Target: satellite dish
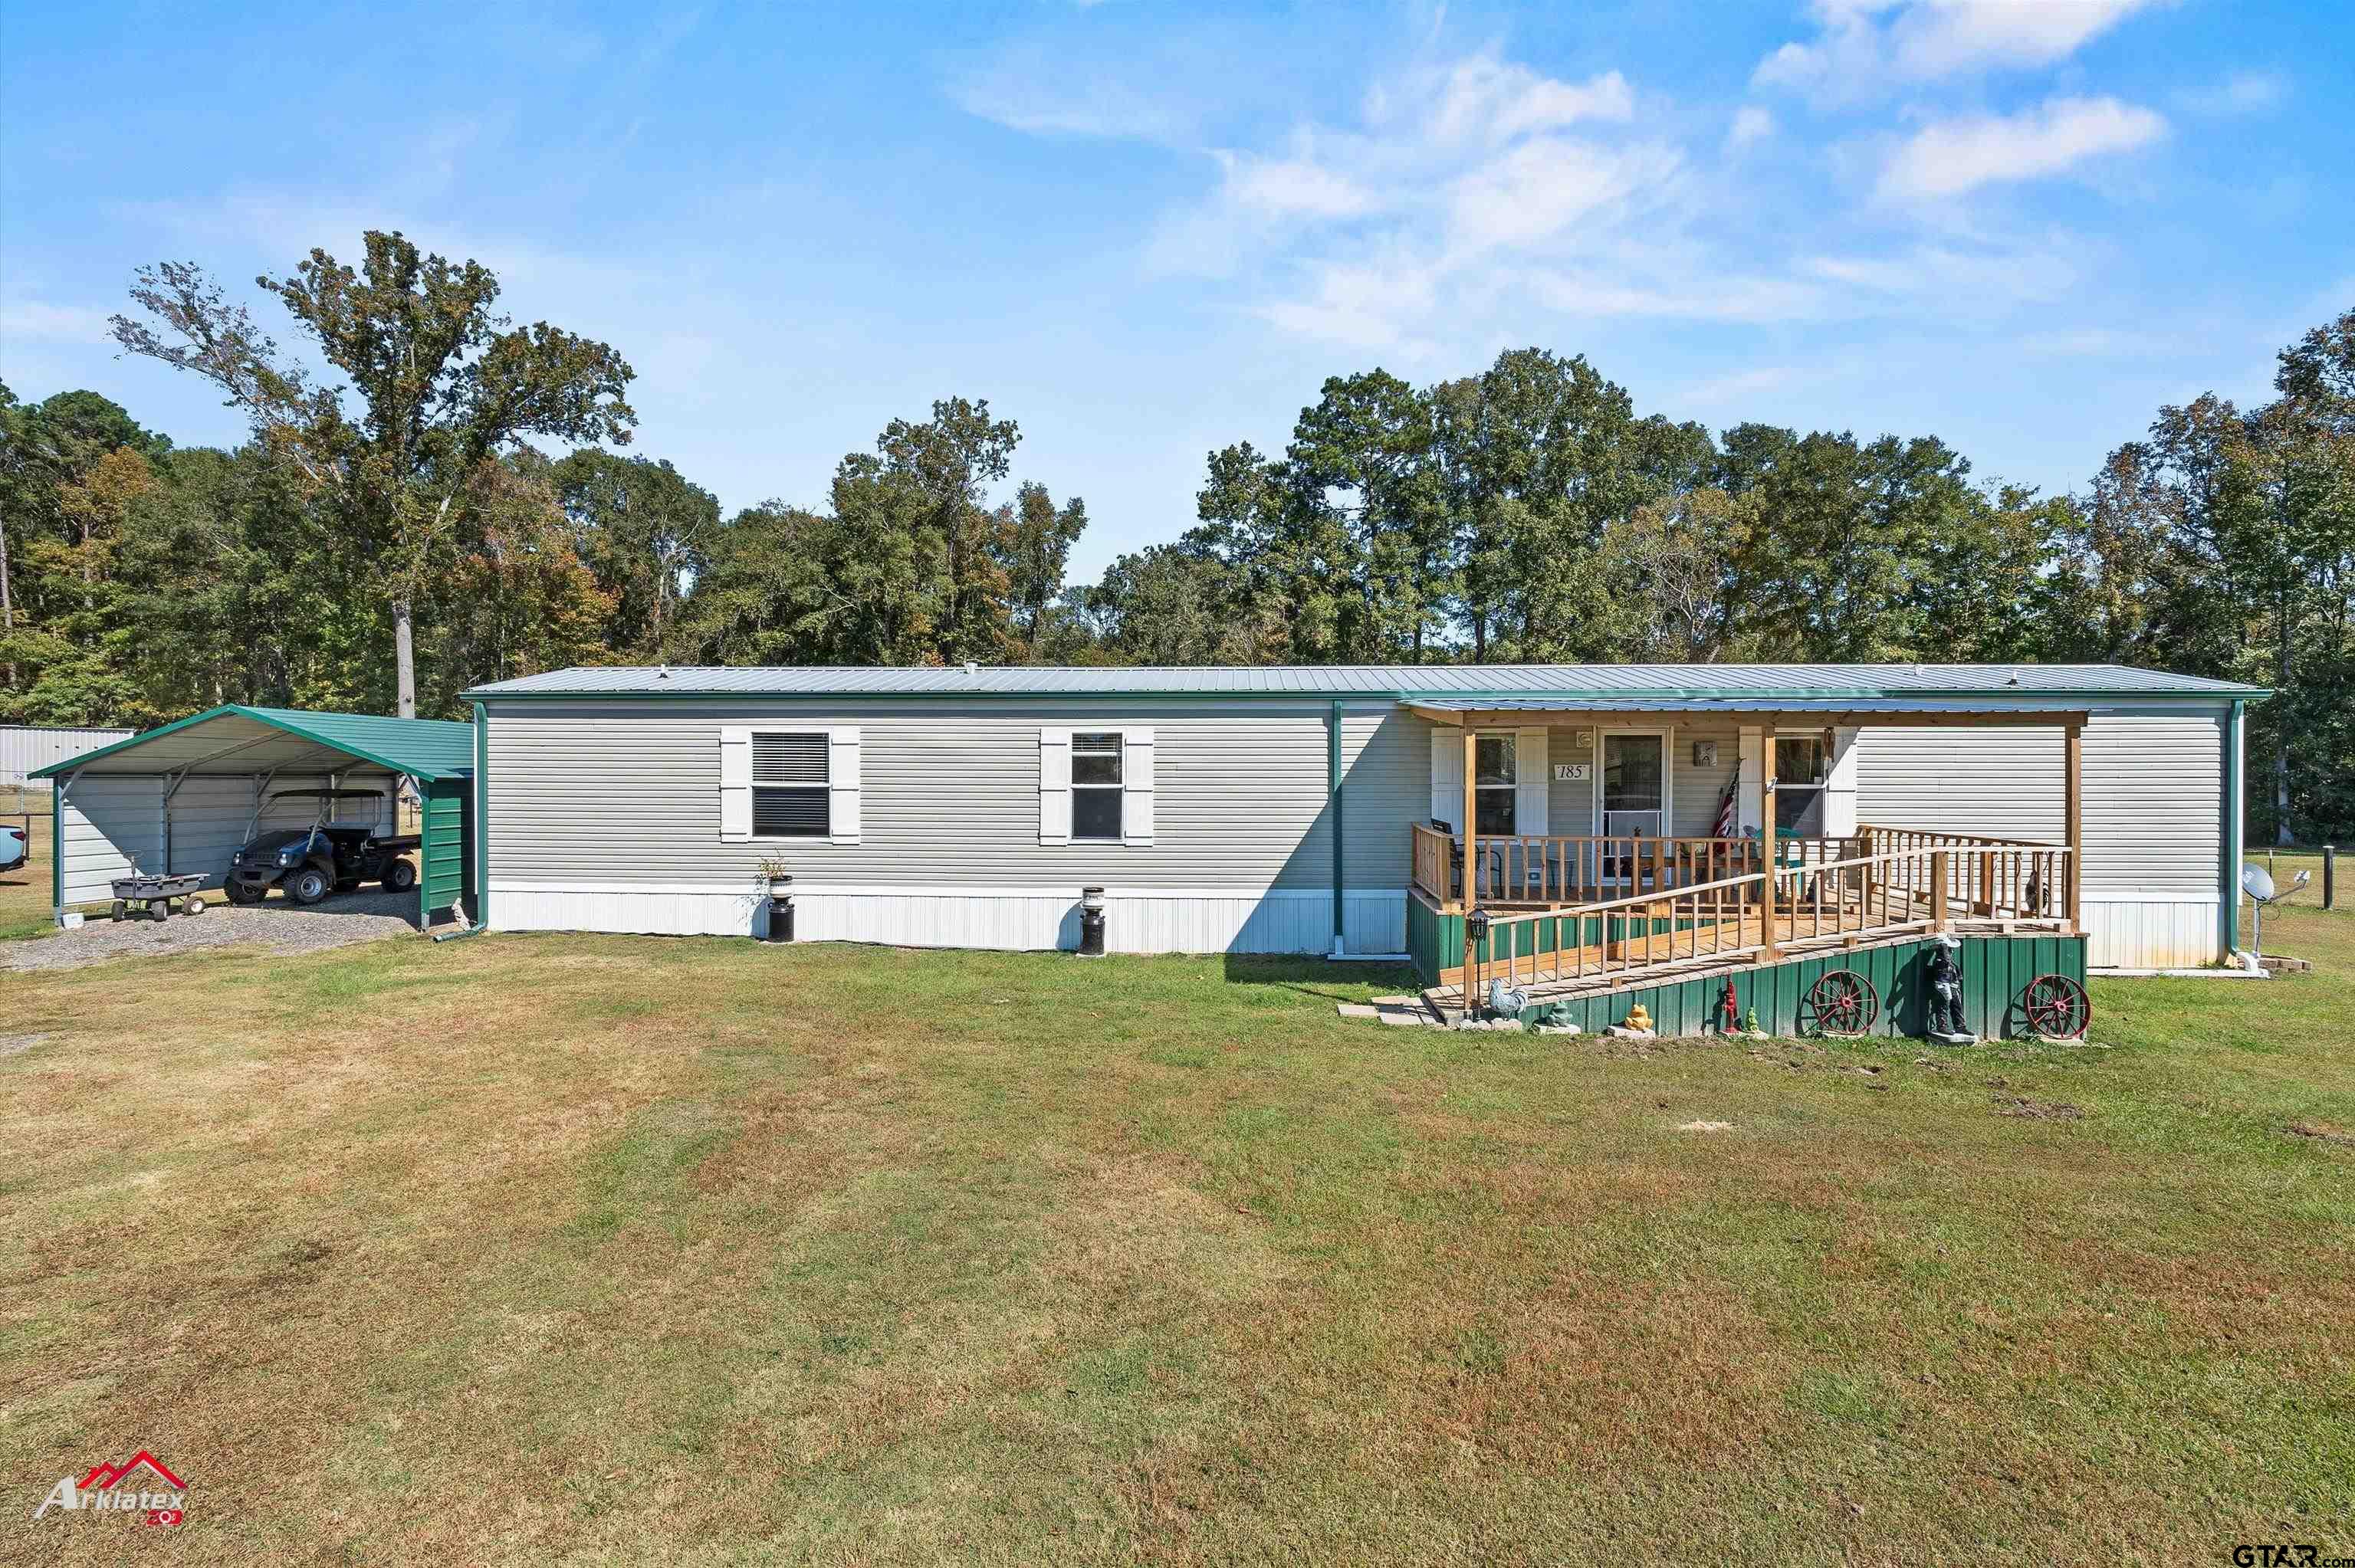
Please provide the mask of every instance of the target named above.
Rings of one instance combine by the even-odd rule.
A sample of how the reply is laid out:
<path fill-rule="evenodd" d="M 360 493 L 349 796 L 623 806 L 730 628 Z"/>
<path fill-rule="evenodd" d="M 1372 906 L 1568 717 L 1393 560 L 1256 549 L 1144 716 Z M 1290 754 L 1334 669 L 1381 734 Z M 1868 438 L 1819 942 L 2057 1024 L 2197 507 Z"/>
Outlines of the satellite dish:
<path fill-rule="evenodd" d="M 2241 886 L 2252 898 L 2261 901 L 2270 900 L 2275 896 L 2275 886 L 2270 874 L 2264 866 L 2254 863 L 2244 863 L 2241 875 Z"/>

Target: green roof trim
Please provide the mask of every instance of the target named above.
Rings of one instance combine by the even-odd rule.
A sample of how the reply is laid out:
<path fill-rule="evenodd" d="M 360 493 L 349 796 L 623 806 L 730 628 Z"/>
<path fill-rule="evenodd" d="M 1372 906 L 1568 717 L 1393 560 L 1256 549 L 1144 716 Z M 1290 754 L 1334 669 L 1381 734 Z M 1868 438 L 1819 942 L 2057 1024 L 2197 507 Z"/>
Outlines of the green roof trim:
<path fill-rule="evenodd" d="M 829 701 L 1441 701 L 1507 707 L 1536 700 L 1596 703 L 1740 702 L 1853 699 L 1971 700 L 2194 698 L 2224 701 L 2264 695 L 2260 687 L 2152 670 L 2103 664 L 1679 664 L 1165 666 L 579 667 L 487 683 L 466 692 L 470 701 L 816 699 Z"/>
<path fill-rule="evenodd" d="M 240 717 L 393 771 L 428 781 L 469 775 L 474 763 L 473 726 L 460 723 L 224 705 L 28 773 L 28 779 L 64 777 L 100 760 L 144 747 L 159 739 L 227 717 Z"/>

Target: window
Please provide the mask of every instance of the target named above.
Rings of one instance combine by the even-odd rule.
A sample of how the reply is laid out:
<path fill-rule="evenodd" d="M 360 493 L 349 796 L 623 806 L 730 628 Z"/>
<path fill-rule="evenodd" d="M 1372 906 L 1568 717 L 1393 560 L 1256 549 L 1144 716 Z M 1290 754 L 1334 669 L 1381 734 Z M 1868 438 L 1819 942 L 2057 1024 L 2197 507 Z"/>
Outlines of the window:
<path fill-rule="evenodd" d="M 1820 831 L 1823 791 L 1828 776 L 1829 758 L 1826 738 L 1820 736 L 1776 736 L 1774 768 L 1776 827 L 1782 832 L 1804 835 Z"/>
<path fill-rule="evenodd" d="M 1071 837 L 1075 840 L 1121 840 L 1123 836 L 1123 735 L 1119 732 L 1080 733 L 1071 736 Z"/>
<path fill-rule="evenodd" d="M 1517 832 L 1518 770 L 1516 736 L 1510 735 L 1477 736 L 1476 742 L 1476 832 L 1484 835 L 1511 835 Z"/>
<path fill-rule="evenodd" d="M 751 831 L 755 838 L 826 838 L 829 836 L 829 737 L 826 732 L 755 732 L 751 736 Z"/>

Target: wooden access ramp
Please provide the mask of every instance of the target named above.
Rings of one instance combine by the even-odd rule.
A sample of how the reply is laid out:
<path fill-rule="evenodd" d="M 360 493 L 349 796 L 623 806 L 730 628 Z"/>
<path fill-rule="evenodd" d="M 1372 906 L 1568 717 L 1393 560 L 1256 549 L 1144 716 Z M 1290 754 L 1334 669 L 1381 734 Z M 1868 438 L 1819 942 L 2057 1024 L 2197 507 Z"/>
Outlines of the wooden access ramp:
<path fill-rule="evenodd" d="M 1590 1034 L 1623 1022 L 1640 1001 L 1661 1036 L 1721 1033 L 1726 986 L 1732 985 L 1737 1021 L 1754 1012 L 1768 1033 L 1789 1038 L 1816 1032 L 1808 1006 L 1817 982 L 1832 970 L 1849 969 L 1871 984 L 1879 1008 L 1870 1033 L 1917 1036 L 1926 1027 L 1927 965 L 1941 934 L 1955 935 L 1965 980 L 1966 1013 L 1974 1031 L 1987 1037 L 2019 1037 L 2029 1033 L 2019 1005 L 2021 994 L 2038 976 L 2058 973 L 2083 983 L 2085 940 L 2062 928 L 2012 928 L 1977 923 L 1948 934 L 1919 928 L 1861 938 L 1795 939 L 1773 959 L 1691 958 L 1575 982 L 1552 982 L 1526 987 L 1521 1022 L 1574 1024 Z M 1465 1017 L 1461 990 L 1451 982 L 1424 991 L 1428 1005 L 1451 1025 Z"/>

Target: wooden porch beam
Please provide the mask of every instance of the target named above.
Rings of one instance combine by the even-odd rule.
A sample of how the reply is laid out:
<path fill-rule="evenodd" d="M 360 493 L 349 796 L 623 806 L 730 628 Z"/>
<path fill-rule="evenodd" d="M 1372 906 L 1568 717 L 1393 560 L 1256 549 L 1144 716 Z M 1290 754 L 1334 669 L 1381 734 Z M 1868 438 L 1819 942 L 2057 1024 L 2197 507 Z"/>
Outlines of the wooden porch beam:
<path fill-rule="evenodd" d="M 1462 991 L 1467 1018 L 1476 1015 L 1477 1001 L 1473 994 L 1476 947 L 1471 915 L 1480 907 L 1477 893 L 1478 860 L 1476 843 L 1476 732 L 1471 721 L 1473 715 L 1465 714 L 1462 735 L 1462 825 L 1465 849 L 1463 906 L 1465 913 Z"/>
<path fill-rule="evenodd" d="M 2059 728 L 2083 726 L 2089 716 L 2083 711 L 1946 713 L 1876 712 L 1866 710 L 1830 712 L 1754 712 L 1628 708 L 1611 711 L 1485 708 L 1475 714 L 1409 704 L 1406 710 L 1432 723 L 1453 727 L 1480 726 L 1516 727 L 1617 727 L 1636 725 L 1715 728 L 1756 726 L 1810 731 L 1846 727 L 1922 727 L 1943 728 L 2015 727 Z"/>
<path fill-rule="evenodd" d="M 1776 872 L 1778 866 L 1776 793 L 1777 783 L 1776 729 L 1771 721 L 1762 728 L 1762 832 L 1764 845 L 1762 891 L 1762 962 L 1774 962 L 1778 952 L 1775 905 Z"/>

